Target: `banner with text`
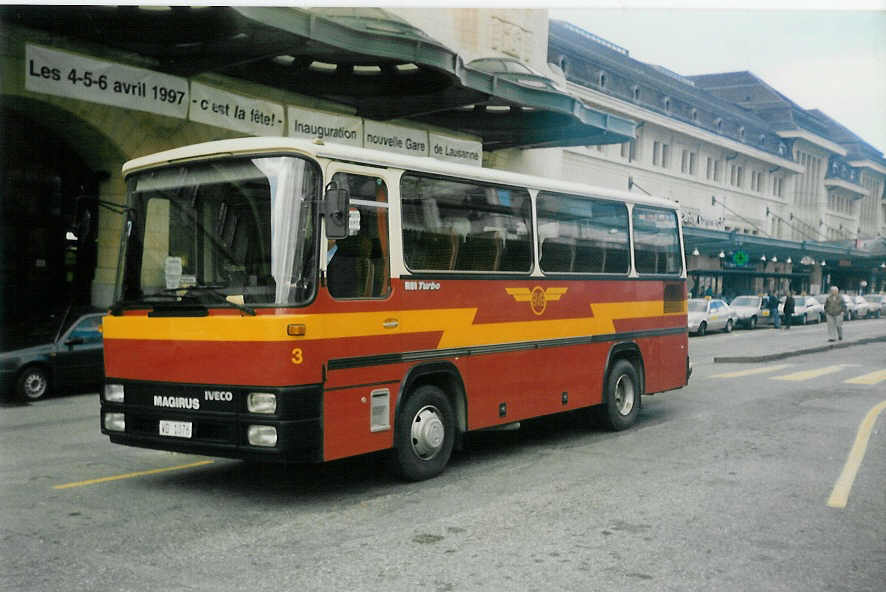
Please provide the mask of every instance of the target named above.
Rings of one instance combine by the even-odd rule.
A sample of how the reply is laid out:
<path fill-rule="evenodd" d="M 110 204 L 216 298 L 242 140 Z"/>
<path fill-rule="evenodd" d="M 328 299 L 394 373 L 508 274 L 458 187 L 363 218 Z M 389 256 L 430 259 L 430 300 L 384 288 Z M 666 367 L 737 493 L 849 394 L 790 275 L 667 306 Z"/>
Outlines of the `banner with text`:
<path fill-rule="evenodd" d="M 25 67 L 26 90 L 159 114 L 183 119 L 187 117 L 188 107 L 188 80 L 140 68 L 105 61 L 27 43 Z"/>
<path fill-rule="evenodd" d="M 428 134 L 427 130 L 421 130 L 369 120 L 364 120 L 364 147 L 415 156 L 429 156 L 428 141 Z"/>
<path fill-rule="evenodd" d="M 284 110 L 283 105 L 228 92 L 197 82 L 192 82 L 189 120 L 259 136 L 283 136 L 285 131 Z"/>
<path fill-rule="evenodd" d="M 309 139 L 320 138 L 325 142 L 363 147 L 363 120 L 358 117 L 290 106 L 288 110 L 290 136 Z"/>
<path fill-rule="evenodd" d="M 448 161 L 477 166 L 482 166 L 482 142 L 458 139 L 434 133 L 429 133 L 430 145 L 430 155 L 435 158 Z"/>

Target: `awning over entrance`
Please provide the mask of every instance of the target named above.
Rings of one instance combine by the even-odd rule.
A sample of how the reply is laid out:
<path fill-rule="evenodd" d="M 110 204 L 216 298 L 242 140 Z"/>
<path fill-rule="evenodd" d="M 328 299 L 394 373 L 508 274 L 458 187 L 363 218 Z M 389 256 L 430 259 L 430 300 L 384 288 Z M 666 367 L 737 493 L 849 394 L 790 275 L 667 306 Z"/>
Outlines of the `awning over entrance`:
<path fill-rule="evenodd" d="M 852 265 L 875 267 L 881 263 L 875 253 L 846 246 L 842 246 L 814 241 L 791 241 L 712 229 L 689 226 L 683 226 L 685 248 L 688 252 L 697 248 L 703 254 L 711 256 L 721 252 L 725 254 L 740 249 L 747 254 L 750 262 L 755 262 L 765 255 L 769 258 L 776 254 L 783 261 L 788 257 L 798 264 L 804 257 L 810 257 L 816 261 L 826 260 L 829 265 L 833 265 L 840 261 L 852 261 Z"/>
<path fill-rule="evenodd" d="M 149 60 L 152 68 L 185 77 L 213 72 L 350 106 L 358 116 L 379 120 L 413 119 L 482 137 L 484 149 L 621 143 L 634 138 L 635 122 L 596 111 L 551 83 L 480 64 L 465 66 L 459 55 L 400 18 L 378 8 L 213 7 L 105 6 L 0 6 L 1 20 L 133 53 Z"/>

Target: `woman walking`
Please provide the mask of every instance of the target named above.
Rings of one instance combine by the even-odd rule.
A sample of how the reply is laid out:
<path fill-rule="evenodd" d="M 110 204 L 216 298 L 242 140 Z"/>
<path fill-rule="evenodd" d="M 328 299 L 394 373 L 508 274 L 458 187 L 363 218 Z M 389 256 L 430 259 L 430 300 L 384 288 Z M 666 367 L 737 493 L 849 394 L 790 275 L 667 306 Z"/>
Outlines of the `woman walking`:
<path fill-rule="evenodd" d="M 829 342 L 834 342 L 836 339 L 843 340 L 842 329 L 843 316 L 846 310 L 846 306 L 841 295 L 840 296 L 838 287 L 832 286 L 828 297 L 825 302 L 824 306 L 827 319 Z"/>

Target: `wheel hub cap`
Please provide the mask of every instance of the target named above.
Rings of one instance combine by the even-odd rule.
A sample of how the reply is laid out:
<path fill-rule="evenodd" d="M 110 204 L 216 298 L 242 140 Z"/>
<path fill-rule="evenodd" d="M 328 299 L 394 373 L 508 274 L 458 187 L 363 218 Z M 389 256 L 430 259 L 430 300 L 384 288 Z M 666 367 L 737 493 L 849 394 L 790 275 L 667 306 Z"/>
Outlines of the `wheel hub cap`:
<path fill-rule="evenodd" d="M 412 445 L 416 455 L 426 461 L 432 458 L 441 450 L 445 437 L 445 428 L 437 409 L 432 406 L 425 406 L 415 416 L 412 423 L 411 434 Z"/>
<path fill-rule="evenodd" d="M 629 415 L 634 405 L 635 393 L 634 385 L 630 378 L 623 375 L 618 378 L 615 390 L 615 397 L 616 407 L 621 415 Z"/>
<path fill-rule="evenodd" d="M 42 376 L 36 375 L 31 375 L 26 378 L 24 385 L 26 394 L 29 397 L 40 397 L 46 388 L 46 383 Z"/>

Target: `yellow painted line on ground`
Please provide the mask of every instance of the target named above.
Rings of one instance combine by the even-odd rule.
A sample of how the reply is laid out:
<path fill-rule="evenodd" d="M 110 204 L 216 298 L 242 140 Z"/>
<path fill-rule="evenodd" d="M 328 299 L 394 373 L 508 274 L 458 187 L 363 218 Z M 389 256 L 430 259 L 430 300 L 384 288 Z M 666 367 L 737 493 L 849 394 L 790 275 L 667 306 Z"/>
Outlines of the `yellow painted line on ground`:
<path fill-rule="evenodd" d="M 731 378 L 765 373 L 778 371 L 793 365 L 791 364 L 781 364 L 770 366 L 760 367 L 749 369 L 718 374 L 712 376 L 712 378 Z"/>
<path fill-rule="evenodd" d="M 856 438 L 842 471 L 836 482 L 826 506 L 841 509 L 845 507 L 858 470 L 865 454 L 870 435 L 879 413 L 886 409 L 886 401 L 883 401 L 869 411 L 859 427 Z"/>
<path fill-rule="evenodd" d="M 58 490 L 104 483 L 118 480 L 127 479 L 151 475 L 172 471 L 180 470 L 202 466 L 216 462 L 212 460 L 206 460 L 197 462 L 170 467 L 161 468 L 130 473 L 75 482 L 52 486 Z"/>
<path fill-rule="evenodd" d="M 844 381 L 844 383 L 853 384 L 873 385 L 886 380 L 886 369 L 882 370 L 876 371 L 870 373 L 852 378 Z"/>
<path fill-rule="evenodd" d="M 843 364 L 839 364 L 837 365 L 827 366 L 810 370 L 797 372 L 781 376 L 773 377 L 769 378 L 772 380 L 789 381 L 803 381 L 807 380 L 828 374 L 838 372 L 847 366 Z"/>

